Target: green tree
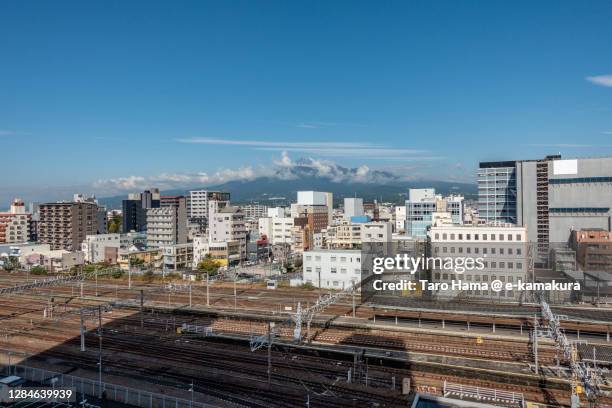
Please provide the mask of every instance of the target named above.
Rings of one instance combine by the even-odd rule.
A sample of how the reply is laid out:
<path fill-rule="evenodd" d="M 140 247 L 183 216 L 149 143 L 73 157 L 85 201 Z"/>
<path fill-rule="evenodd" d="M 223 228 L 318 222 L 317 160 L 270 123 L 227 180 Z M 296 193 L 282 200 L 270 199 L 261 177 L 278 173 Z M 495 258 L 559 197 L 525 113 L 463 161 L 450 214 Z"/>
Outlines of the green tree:
<path fill-rule="evenodd" d="M 9 256 L 4 262 L 3 267 L 3 269 L 9 272 L 13 271 L 19 267 L 19 262 L 17 257 L 13 256 Z"/>
<path fill-rule="evenodd" d="M 108 232 L 111 233 L 118 233 L 121 231 L 122 225 L 122 217 L 118 215 L 115 215 L 108 223 Z"/>
<path fill-rule="evenodd" d="M 216 275 L 220 267 L 219 261 L 212 259 L 211 254 L 207 254 L 203 260 L 198 263 L 197 268 L 198 271 L 208 274 L 210 276 Z"/>

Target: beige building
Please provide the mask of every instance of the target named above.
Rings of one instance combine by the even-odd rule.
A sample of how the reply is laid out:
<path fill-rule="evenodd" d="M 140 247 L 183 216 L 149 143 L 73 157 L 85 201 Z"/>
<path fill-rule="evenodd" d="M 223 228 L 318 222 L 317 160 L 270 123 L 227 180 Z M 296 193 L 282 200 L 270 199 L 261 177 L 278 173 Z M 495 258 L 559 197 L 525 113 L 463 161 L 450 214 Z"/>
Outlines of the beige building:
<path fill-rule="evenodd" d="M 0 243 L 21 243 L 29 241 L 30 236 L 31 214 L 26 213 L 24 203 L 19 199 L 15 199 L 11 205 L 9 212 L 0 212 Z"/>

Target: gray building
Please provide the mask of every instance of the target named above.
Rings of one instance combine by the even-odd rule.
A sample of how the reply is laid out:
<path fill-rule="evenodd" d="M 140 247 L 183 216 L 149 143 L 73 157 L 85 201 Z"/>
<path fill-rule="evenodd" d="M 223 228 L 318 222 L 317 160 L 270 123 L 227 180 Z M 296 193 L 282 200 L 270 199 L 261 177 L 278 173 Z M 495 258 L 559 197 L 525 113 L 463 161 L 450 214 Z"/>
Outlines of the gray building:
<path fill-rule="evenodd" d="M 527 160 L 503 162 L 481 162 L 478 175 L 480 217 L 490 223 L 496 221 L 515 223 L 527 227 L 529 241 L 543 244 L 567 242 L 572 229 L 589 228 L 600 228 L 610 231 L 610 207 L 612 203 L 612 157 L 600 158 L 562 159 L 559 154 L 539 160 Z"/>

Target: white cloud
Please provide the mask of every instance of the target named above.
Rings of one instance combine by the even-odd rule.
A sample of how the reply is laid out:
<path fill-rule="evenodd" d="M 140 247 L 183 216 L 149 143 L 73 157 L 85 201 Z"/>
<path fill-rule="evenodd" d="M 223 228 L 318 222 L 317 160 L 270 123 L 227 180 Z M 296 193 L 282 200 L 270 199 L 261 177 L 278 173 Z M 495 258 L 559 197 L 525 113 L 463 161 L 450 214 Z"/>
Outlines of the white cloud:
<path fill-rule="evenodd" d="M 366 165 L 361 165 L 355 168 L 344 167 L 333 161 L 314 158 L 301 158 L 293 161 L 288 152 L 284 151 L 279 159 L 266 166 L 247 166 L 234 169 L 221 169 L 212 173 L 201 172 L 191 173 L 164 173 L 148 176 L 135 175 L 97 180 L 91 186 L 98 196 L 121 194 L 156 187 L 162 190 L 203 187 L 220 184 L 231 181 L 247 181 L 262 177 L 269 177 L 281 180 L 288 180 L 302 177 L 325 178 L 337 182 L 385 183 L 405 178 L 390 172 L 373 169 Z"/>
<path fill-rule="evenodd" d="M 276 142 L 256 140 L 241 140 L 197 137 L 186 139 L 177 139 L 178 143 L 219 145 L 224 145 L 245 146 L 255 150 L 287 152 L 298 152 L 311 154 L 328 157 L 358 157 L 367 159 L 373 157 L 404 157 L 408 155 L 417 155 L 427 152 L 423 150 L 403 148 L 391 148 L 387 146 L 365 142 Z"/>
<path fill-rule="evenodd" d="M 551 144 L 527 144 L 523 146 L 536 147 L 559 148 L 608 148 L 612 147 L 612 145 L 605 145 L 585 144 L 581 144 L 561 143 L 555 143 Z"/>
<path fill-rule="evenodd" d="M 603 131 L 600 133 L 607 135 L 612 135 L 612 131 Z"/>
<path fill-rule="evenodd" d="M 597 85 L 608 87 L 612 87 L 612 74 L 610 75 L 589 76 L 585 78 L 585 79 L 590 82 Z"/>

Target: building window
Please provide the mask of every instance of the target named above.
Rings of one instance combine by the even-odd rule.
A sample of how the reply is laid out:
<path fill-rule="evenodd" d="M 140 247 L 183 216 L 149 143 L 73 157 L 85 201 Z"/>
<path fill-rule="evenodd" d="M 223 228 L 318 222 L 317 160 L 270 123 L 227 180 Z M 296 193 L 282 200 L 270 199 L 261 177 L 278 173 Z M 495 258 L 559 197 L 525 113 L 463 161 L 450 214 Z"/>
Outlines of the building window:
<path fill-rule="evenodd" d="M 331 267 L 331 273 L 337 273 L 337 268 L 335 267 Z"/>

